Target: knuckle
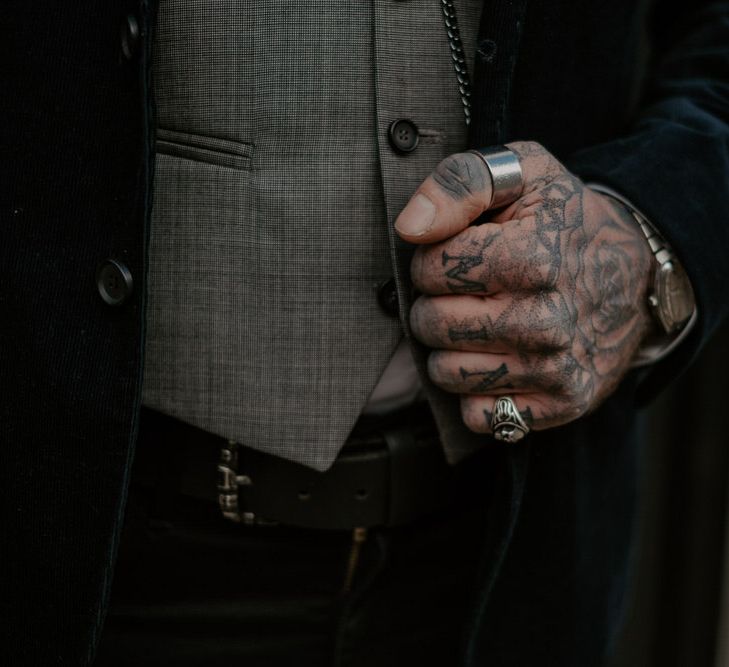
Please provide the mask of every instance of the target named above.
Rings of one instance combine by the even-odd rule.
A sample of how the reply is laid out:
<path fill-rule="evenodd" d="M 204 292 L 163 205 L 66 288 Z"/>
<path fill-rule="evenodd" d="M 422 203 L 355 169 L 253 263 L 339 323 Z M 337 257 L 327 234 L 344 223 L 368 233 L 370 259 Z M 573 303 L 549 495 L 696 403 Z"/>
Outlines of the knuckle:
<path fill-rule="evenodd" d="M 527 193 L 536 189 L 553 180 L 566 171 L 565 167 L 540 143 L 533 141 L 521 141 L 507 144 L 519 157 L 524 173 L 525 181 L 532 184 L 526 188 Z"/>
<path fill-rule="evenodd" d="M 576 382 L 573 378 L 566 378 L 562 377 L 560 382 L 559 393 L 567 402 L 570 407 L 570 409 L 577 404 L 581 397 L 580 394 L 580 390 Z"/>
<path fill-rule="evenodd" d="M 444 383 L 446 379 L 446 375 L 445 371 L 444 362 L 445 353 L 438 350 L 434 350 L 428 355 L 427 365 L 428 375 L 435 384 L 439 385 Z"/>
<path fill-rule="evenodd" d="M 421 296 L 416 299 L 411 308 L 409 319 L 411 329 L 415 336 L 419 339 L 422 334 L 423 320 L 424 297 Z"/>
<path fill-rule="evenodd" d="M 550 365 L 550 376 L 553 381 L 552 386 L 554 393 L 560 396 L 564 400 L 572 401 L 581 396 L 582 388 L 579 384 L 578 379 L 579 368 L 578 363 L 574 356 L 568 352 L 561 352 L 555 356 Z"/>
<path fill-rule="evenodd" d="M 522 159 L 533 157 L 537 157 L 547 153 L 547 152 L 543 145 L 536 141 L 530 140 L 524 140 L 507 143 L 507 147 L 515 153 Z"/>
<path fill-rule="evenodd" d="M 414 303 L 410 313 L 410 326 L 415 337 L 426 346 L 437 347 L 442 334 L 443 325 L 434 300 L 437 298 L 426 295 L 421 295 Z"/>
<path fill-rule="evenodd" d="M 559 424 L 568 423 L 582 417 L 586 413 L 587 405 L 584 396 L 584 391 L 579 388 L 575 382 L 571 381 L 567 385 L 564 391 L 558 396 L 553 397 L 555 403 L 550 413 L 552 421 Z"/>
<path fill-rule="evenodd" d="M 566 397 L 570 395 L 570 379 L 558 368 L 555 370 L 549 369 L 544 375 L 541 382 L 538 387 L 554 396 Z"/>
<path fill-rule="evenodd" d="M 559 280 L 560 274 L 551 261 L 535 261 L 525 254 L 522 258 L 524 268 L 524 272 L 528 277 L 529 283 L 532 290 L 538 294 L 542 294 L 556 291 Z"/>
<path fill-rule="evenodd" d="M 536 141 L 530 140 L 526 140 L 528 141 L 521 142 L 527 152 L 532 153 L 547 153 L 547 152 L 543 145 Z"/>

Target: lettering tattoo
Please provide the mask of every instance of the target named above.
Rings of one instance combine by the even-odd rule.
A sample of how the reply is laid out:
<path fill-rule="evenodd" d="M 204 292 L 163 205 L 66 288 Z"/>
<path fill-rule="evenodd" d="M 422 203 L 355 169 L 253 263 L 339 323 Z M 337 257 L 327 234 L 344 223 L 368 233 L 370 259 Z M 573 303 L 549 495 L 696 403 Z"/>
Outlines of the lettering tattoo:
<path fill-rule="evenodd" d="M 473 328 L 471 325 L 465 324 L 463 325 L 448 327 L 448 337 L 452 342 L 465 341 L 479 341 L 484 342 L 489 340 L 489 328 L 485 325 L 478 328 Z"/>
<path fill-rule="evenodd" d="M 480 393 L 492 388 L 497 382 L 508 374 L 508 369 L 506 364 L 502 363 L 497 369 L 489 371 L 484 371 L 470 372 L 462 367 L 460 369 L 461 378 L 465 381 L 471 378 L 479 378 L 477 382 L 469 388 L 472 393 Z M 512 388 L 512 384 L 502 384 L 501 388 Z"/>
<path fill-rule="evenodd" d="M 444 267 L 453 260 L 457 263 L 446 271 L 447 282 L 448 288 L 455 292 L 466 293 L 480 292 L 482 293 L 486 291 L 486 285 L 481 281 L 466 278 L 466 274 L 474 268 L 484 263 L 483 251 L 472 254 L 454 256 L 448 255 L 447 251 L 443 251 L 442 256 L 442 263 Z"/>

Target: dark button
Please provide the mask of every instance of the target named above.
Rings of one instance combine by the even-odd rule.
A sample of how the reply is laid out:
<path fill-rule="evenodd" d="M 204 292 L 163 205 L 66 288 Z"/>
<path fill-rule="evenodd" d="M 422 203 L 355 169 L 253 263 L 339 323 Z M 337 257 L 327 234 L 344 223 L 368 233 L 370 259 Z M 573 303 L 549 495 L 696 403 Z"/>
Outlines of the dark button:
<path fill-rule="evenodd" d="M 126 18 L 121 28 L 121 46 L 123 55 L 127 60 L 131 60 L 135 56 L 140 38 L 140 31 L 138 22 L 135 16 L 130 14 Z"/>
<path fill-rule="evenodd" d="M 492 39 L 484 39 L 479 42 L 478 45 L 477 53 L 480 59 L 486 62 L 491 63 L 495 58 L 497 50 L 497 45 Z"/>
<path fill-rule="evenodd" d="M 121 304 L 127 300 L 132 291 L 133 286 L 133 282 L 131 274 L 125 265 L 115 260 L 109 259 L 101 264 L 97 272 L 97 287 L 100 295 L 107 304 L 115 306 Z"/>
<path fill-rule="evenodd" d="M 399 317 L 399 301 L 396 286 L 394 279 L 389 279 L 380 285 L 377 292 L 378 302 L 383 311 L 388 315 L 394 317 Z"/>
<path fill-rule="evenodd" d="M 390 143 L 395 150 L 400 153 L 408 153 L 414 151 L 418 144 L 419 138 L 417 126 L 411 121 L 406 119 L 402 119 L 392 122 L 388 130 Z"/>

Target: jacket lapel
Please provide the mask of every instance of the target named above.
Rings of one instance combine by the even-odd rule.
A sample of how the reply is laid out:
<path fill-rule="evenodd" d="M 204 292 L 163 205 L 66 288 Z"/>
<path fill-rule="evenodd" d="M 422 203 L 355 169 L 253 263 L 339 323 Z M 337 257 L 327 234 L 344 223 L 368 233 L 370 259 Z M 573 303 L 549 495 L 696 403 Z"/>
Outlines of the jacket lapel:
<path fill-rule="evenodd" d="M 507 141 L 509 132 L 507 117 L 510 93 L 524 20 L 527 0 L 487 0 L 484 5 L 481 17 L 474 67 L 472 88 L 473 100 L 473 119 L 470 130 L 469 145 L 474 148 L 481 148 Z"/>

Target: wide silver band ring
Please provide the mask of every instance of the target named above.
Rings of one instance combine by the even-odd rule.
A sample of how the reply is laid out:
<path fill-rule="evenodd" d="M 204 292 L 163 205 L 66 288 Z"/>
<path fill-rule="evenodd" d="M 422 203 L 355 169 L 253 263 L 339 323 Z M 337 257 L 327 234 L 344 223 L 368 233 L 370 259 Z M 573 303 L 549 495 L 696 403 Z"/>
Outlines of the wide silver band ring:
<path fill-rule="evenodd" d="M 504 396 L 496 399 L 491 420 L 491 428 L 493 435 L 497 440 L 509 443 L 515 443 L 522 439 L 529 433 L 530 429 L 523 419 L 514 402 L 509 396 Z"/>
<path fill-rule="evenodd" d="M 488 208 L 501 208 L 515 201 L 520 197 L 523 190 L 523 172 L 517 155 L 504 145 L 481 149 L 468 151 L 480 157 L 485 164 L 490 175 L 492 183 L 492 195 Z"/>

